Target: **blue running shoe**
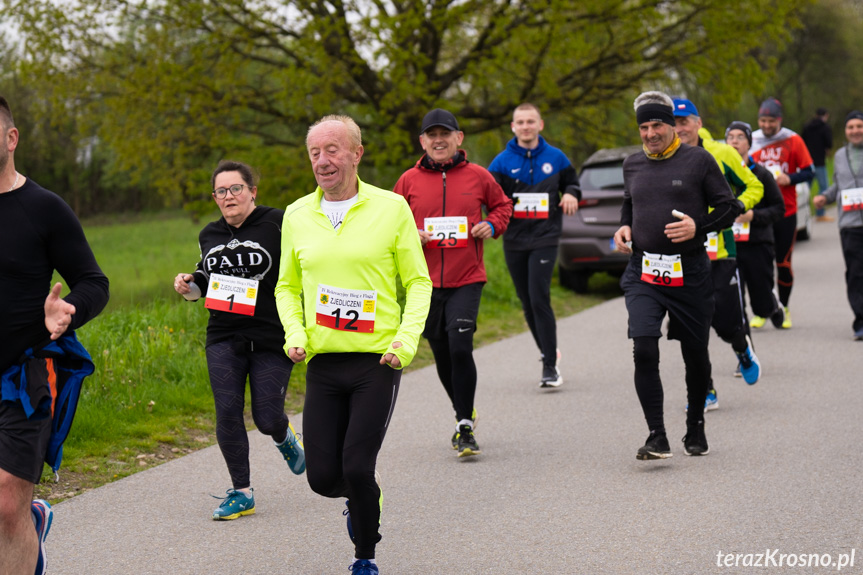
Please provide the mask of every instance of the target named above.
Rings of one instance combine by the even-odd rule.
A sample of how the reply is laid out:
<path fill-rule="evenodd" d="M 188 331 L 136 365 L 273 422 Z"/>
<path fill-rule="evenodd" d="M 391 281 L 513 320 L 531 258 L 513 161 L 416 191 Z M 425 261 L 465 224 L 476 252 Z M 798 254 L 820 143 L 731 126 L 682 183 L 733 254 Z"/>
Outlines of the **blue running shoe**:
<path fill-rule="evenodd" d="M 300 435 L 296 433 L 290 422 L 286 438 L 282 443 L 275 443 L 292 472 L 297 475 L 302 474 L 305 470 L 306 465 L 305 460 L 304 447 L 300 440 Z"/>
<path fill-rule="evenodd" d="M 379 570 L 376 564 L 368 560 L 358 559 L 349 567 L 349 571 L 351 571 L 352 575 L 379 575 Z"/>
<path fill-rule="evenodd" d="M 255 504 L 253 492 L 254 490 L 250 488 L 250 495 L 246 496 L 243 492 L 230 489 L 226 491 L 227 497 L 211 496 L 217 499 L 221 499 L 222 503 L 213 513 L 213 520 L 232 520 L 245 515 L 255 514 Z"/>
<path fill-rule="evenodd" d="M 351 517 L 349 507 L 349 500 L 345 501 L 346 509 L 342 513 L 346 518 L 347 529 L 349 536 L 350 540 L 355 544 L 356 543 L 354 535 L 351 521 Z"/>
<path fill-rule="evenodd" d="M 715 389 L 710 389 L 705 401 L 704 412 L 718 409 L 718 400 L 717 395 Z"/>
<path fill-rule="evenodd" d="M 45 541 L 50 530 L 53 517 L 53 511 L 49 503 L 44 500 L 38 499 L 31 502 L 31 512 L 33 519 L 39 542 L 39 551 L 35 575 L 44 575 L 46 572 L 46 562 Z"/>
<path fill-rule="evenodd" d="M 753 385 L 759 380 L 761 372 L 761 368 L 759 360 L 753 351 L 751 345 L 742 353 L 738 353 L 736 354 L 739 361 L 739 369 L 743 377 L 747 384 Z"/>

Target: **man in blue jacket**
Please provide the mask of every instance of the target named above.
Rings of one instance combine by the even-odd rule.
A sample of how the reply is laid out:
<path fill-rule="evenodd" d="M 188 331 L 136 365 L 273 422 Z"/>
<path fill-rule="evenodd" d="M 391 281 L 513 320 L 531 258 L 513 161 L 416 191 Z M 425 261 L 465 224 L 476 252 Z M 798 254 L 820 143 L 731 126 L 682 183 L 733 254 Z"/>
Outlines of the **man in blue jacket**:
<path fill-rule="evenodd" d="M 576 170 L 562 151 L 548 144 L 540 134 L 544 126 L 538 107 L 524 102 L 515 109 L 511 126 L 515 136 L 489 166 L 489 170 L 507 195 L 513 200 L 514 212 L 503 238 L 505 259 L 529 327 L 541 354 L 543 365 L 540 387 L 558 387 L 563 383 L 558 364 L 559 356 L 556 335 L 556 323 L 550 300 L 550 285 L 558 250 L 563 214 L 572 215 L 577 211 L 581 193 Z"/>

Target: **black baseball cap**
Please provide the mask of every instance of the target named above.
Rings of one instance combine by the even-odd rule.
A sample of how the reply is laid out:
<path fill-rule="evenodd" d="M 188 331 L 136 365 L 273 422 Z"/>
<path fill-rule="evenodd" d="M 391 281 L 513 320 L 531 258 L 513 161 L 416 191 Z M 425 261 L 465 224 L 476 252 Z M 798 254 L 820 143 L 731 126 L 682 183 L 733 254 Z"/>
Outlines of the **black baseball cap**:
<path fill-rule="evenodd" d="M 424 118 L 422 124 L 421 134 L 423 134 L 431 128 L 435 126 L 440 126 L 452 131 L 459 131 L 458 123 L 455 117 L 451 112 L 438 108 L 436 108 L 427 113 Z"/>

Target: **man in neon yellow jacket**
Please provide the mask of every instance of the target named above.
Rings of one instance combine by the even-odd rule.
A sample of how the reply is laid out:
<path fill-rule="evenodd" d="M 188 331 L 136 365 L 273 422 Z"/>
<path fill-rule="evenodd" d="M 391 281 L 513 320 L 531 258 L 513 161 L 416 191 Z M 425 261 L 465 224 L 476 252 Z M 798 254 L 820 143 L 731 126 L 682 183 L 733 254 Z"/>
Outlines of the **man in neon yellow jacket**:
<path fill-rule="evenodd" d="M 731 227 L 716 234 L 708 235 L 707 251 L 710 258 L 714 285 L 715 310 L 712 325 L 721 339 L 731 345 L 738 359 L 738 369 L 748 384 L 753 385 L 760 378 L 761 364 L 754 352 L 744 311 L 742 307 L 742 295 L 736 261 L 735 235 Z M 764 186 L 745 165 L 736 150 L 727 144 L 713 140 L 703 128 L 701 118 L 695 105 L 689 99 L 674 99 L 675 129 L 682 142 L 689 145 L 702 147 L 713 155 L 737 199 L 743 204 L 746 213 L 763 199 Z M 711 382 L 704 408 L 705 412 L 719 407 L 716 392 Z"/>
<path fill-rule="evenodd" d="M 307 361 L 306 392 L 303 422 L 308 482 L 314 491 L 326 497 L 347 498 L 348 531 L 355 548 L 354 574 L 378 575 L 374 548 L 381 538 L 379 531 L 382 496 L 375 465 L 397 396 L 401 372 L 413 359 L 429 308 L 432 285 L 411 210 L 402 196 L 364 183 L 357 177 L 357 167 L 363 154 L 360 127 L 347 116 L 326 116 L 310 128 L 305 140 L 318 188 L 286 208 L 282 229 L 282 256 L 275 294 L 286 337 L 285 351 L 294 362 Z M 405 287 L 404 308 L 397 300 L 397 281 Z"/>

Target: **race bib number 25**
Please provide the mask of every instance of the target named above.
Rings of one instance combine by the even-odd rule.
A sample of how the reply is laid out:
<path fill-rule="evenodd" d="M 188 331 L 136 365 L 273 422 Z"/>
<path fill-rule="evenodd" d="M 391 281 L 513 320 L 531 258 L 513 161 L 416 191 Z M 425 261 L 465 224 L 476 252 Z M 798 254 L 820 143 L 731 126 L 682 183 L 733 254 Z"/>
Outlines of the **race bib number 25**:
<path fill-rule="evenodd" d="M 425 231 L 432 237 L 425 247 L 432 248 L 453 248 L 466 247 L 468 244 L 468 224 L 467 217 L 461 216 L 454 217 L 439 217 L 425 218 L 424 223 Z"/>
<path fill-rule="evenodd" d="M 318 289 L 316 308 L 316 323 L 321 326 L 336 330 L 363 333 L 373 333 L 376 310 L 376 290 L 352 290 L 319 284 Z"/>

